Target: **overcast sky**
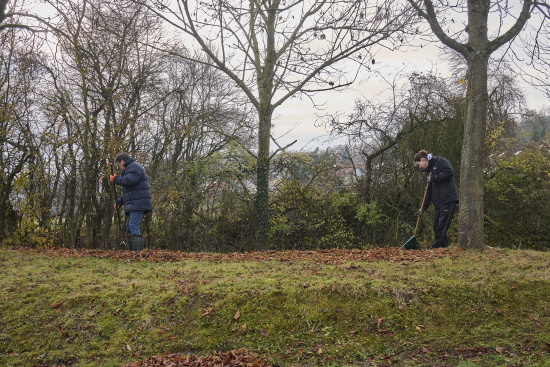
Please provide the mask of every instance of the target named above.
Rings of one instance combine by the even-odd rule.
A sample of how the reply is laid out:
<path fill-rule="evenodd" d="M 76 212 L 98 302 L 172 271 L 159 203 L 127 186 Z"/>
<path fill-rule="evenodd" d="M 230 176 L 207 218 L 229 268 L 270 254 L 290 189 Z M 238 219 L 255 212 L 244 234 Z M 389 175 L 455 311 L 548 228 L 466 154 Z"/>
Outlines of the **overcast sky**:
<path fill-rule="evenodd" d="M 289 149 L 294 151 L 307 150 L 338 144 L 338 142 L 327 142 L 328 132 L 324 127 L 316 127 L 315 123 L 318 115 L 337 112 L 347 114 L 352 113 L 356 99 L 364 99 L 383 98 L 389 85 L 372 73 L 364 73 L 355 84 L 343 91 L 329 91 L 318 94 L 315 98 L 315 103 L 323 104 L 324 110 L 320 111 L 315 109 L 312 102 L 308 99 L 300 100 L 296 98 L 287 101 L 275 111 L 273 135 L 282 147 L 297 139 L 297 142 Z M 448 64 L 441 60 L 439 48 L 432 44 L 417 50 L 386 52 L 379 52 L 376 56 L 376 65 L 378 69 L 387 73 L 400 70 L 402 75 L 406 75 L 412 72 L 432 71 L 444 76 L 449 75 L 451 71 Z M 541 110 L 550 107 L 550 103 L 545 97 L 543 93 L 523 82 L 518 74 L 518 81 L 522 87 L 526 97 L 527 109 Z"/>
<path fill-rule="evenodd" d="M 359 76 L 354 84 L 344 90 L 321 92 L 314 97 L 314 102 L 323 109 L 316 109 L 310 99 L 291 98 L 277 109 L 274 114 L 272 135 L 276 138 L 279 145 L 284 146 L 296 140 L 298 141 L 289 149 L 295 151 L 316 149 L 314 147 L 326 147 L 330 145 L 338 145 L 338 141 L 327 141 L 329 132 L 322 126 L 315 126 L 319 116 L 331 113 L 339 113 L 343 115 L 352 114 L 356 99 L 370 99 L 377 98 L 381 100 L 389 95 L 386 91 L 389 85 L 383 81 L 373 72 L 368 73 L 365 69 Z M 449 66 L 441 58 L 440 43 L 425 44 L 423 48 L 411 49 L 404 51 L 391 51 L 386 50 L 375 52 L 375 65 L 370 65 L 372 69 L 380 70 L 391 79 L 390 73 L 398 72 L 404 76 L 413 72 L 430 72 L 445 76 L 450 74 Z M 545 97 L 543 93 L 525 83 L 518 74 L 518 82 L 522 87 L 526 97 L 526 108 L 540 110 L 550 107 L 550 103 Z M 505 30 L 515 18 L 507 18 L 506 23 L 500 24 L 500 17 L 491 22 L 489 26 L 502 26 Z M 507 0 L 511 4 L 519 8 L 519 0 Z M 32 5 L 34 10 L 40 9 L 43 5 L 37 0 L 37 5 Z M 457 21 L 456 25 L 462 28 L 461 22 Z"/>

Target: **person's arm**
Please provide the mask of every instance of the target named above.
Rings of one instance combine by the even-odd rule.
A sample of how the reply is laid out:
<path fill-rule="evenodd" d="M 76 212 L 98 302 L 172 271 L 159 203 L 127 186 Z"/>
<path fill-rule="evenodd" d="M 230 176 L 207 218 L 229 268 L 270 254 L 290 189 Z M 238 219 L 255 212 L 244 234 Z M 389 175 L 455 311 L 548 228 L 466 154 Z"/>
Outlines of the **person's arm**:
<path fill-rule="evenodd" d="M 130 187 L 134 186 L 139 182 L 141 177 L 141 173 L 136 169 L 133 169 L 129 167 L 127 167 L 125 172 L 123 176 L 116 176 L 114 179 L 114 183 L 121 186 Z"/>
<path fill-rule="evenodd" d="M 432 174 L 432 176 L 430 182 L 444 182 L 449 180 L 454 176 L 454 172 L 452 167 L 450 163 L 447 159 L 446 159 L 442 157 L 439 158 L 442 162 L 436 175 Z"/>

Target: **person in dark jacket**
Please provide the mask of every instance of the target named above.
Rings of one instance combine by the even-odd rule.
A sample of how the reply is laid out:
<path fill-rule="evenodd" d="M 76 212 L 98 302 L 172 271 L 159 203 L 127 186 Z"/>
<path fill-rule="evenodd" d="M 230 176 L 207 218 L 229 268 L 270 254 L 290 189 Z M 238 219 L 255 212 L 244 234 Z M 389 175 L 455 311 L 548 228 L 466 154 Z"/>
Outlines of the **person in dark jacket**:
<path fill-rule="evenodd" d="M 433 227 L 435 238 L 431 248 L 441 248 L 449 246 L 447 234 L 450 224 L 457 207 L 458 201 L 458 193 L 454 178 L 454 171 L 449 161 L 443 157 L 436 157 L 424 150 L 420 150 L 414 157 L 414 164 L 421 170 L 425 172 L 426 183 L 428 184 L 426 197 L 423 207 L 419 209 L 418 215 L 420 215 L 429 208 L 430 204 L 434 204 Z"/>
<path fill-rule="evenodd" d="M 115 209 L 123 205 L 126 216 L 126 226 L 129 250 L 134 251 L 141 251 L 144 247 L 144 240 L 140 230 L 140 224 L 144 214 L 152 211 L 152 200 L 150 188 L 147 176 L 143 167 L 126 153 L 119 153 L 115 159 L 115 165 L 122 171 L 120 175 L 110 175 L 110 181 L 122 187 L 122 195 L 116 200 Z"/>

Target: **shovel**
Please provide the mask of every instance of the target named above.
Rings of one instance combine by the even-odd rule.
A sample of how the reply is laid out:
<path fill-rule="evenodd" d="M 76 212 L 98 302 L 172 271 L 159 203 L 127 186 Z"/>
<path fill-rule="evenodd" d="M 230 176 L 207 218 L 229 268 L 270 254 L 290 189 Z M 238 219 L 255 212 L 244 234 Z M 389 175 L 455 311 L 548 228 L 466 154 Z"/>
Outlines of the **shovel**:
<path fill-rule="evenodd" d="M 401 247 L 406 249 L 409 250 L 416 249 L 420 249 L 420 245 L 416 238 L 416 233 L 418 229 L 421 217 L 423 213 L 417 216 L 418 217 L 414 231 L 413 236 L 402 245 Z M 420 208 L 423 208 L 427 194 L 429 183 L 427 183 L 426 186 L 421 206 Z M 430 173 L 428 177 L 430 177 L 432 173 Z"/>
<path fill-rule="evenodd" d="M 117 206 L 116 208 L 117 220 L 119 232 L 120 244 L 125 250 L 127 246 L 127 245 L 123 232 L 122 225 L 119 208 Z M 114 182 L 113 181 L 113 193 L 114 199 L 115 205 L 117 201 L 116 186 Z M 110 163 L 111 173 L 112 174 L 114 174 L 113 163 Z"/>

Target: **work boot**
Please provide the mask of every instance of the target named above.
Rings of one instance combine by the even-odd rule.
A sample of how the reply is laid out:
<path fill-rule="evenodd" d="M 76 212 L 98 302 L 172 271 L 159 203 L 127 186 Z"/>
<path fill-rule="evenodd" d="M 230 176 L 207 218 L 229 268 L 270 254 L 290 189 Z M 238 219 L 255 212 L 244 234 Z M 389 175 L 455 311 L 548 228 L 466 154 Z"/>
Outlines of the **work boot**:
<path fill-rule="evenodd" d="M 126 239 L 128 250 L 129 251 L 133 251 L 133 240 L 132 235 L 127 235 Z"/>
<path fill-rule="evenodd" d="M 131 250 L 136 252 L 140 252 L 144 247 L 144 239 L 142 235 L 128 235 L 129 239 L 131 239 L 131 246 L 132 246 Z"/>

